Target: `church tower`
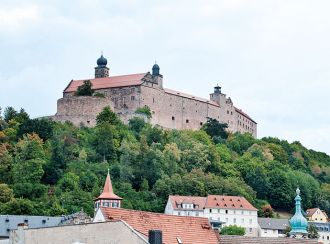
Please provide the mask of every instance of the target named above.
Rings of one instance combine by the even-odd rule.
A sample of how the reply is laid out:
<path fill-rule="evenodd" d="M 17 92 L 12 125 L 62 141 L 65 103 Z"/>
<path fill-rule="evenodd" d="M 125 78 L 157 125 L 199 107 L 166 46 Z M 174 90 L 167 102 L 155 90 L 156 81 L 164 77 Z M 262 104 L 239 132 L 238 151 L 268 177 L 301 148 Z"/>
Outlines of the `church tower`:
<path fill-rule="evenodd" d="M 302 214 L 301 202 L 300 191 L 298 187 L 296 191 L 295 204 L 295 213 L 293 217 L 289 220 L 290 225 L 292 229 L 290 233 L 290 235 L 296 238 L 307 236 L 308 232 L 307 233 L 308 224 L 307 220 Z"/>
<path fill-rule="evenodd" d="M 99 197 L 98 197 L 94 200 L 95 212 L 100 208 L 120 208 L 121 206 L 121 204 L 122 198 L 121 198 L 115 194 L 114 194 L 110 177 L 109 170 L 108 171 L 108 172 L 104 186 L 103 191 L 100 195 Z"/>
<path fill-rule="evenodd" d="M 95 67 L 95 78 L 100 78 L 109 77 L 109 68 L 105 65 L 107 65 L 107 59 L 103 57 L 103 54 L 101 54 L 101 57 L 97 59 L 97 67 Z"/>

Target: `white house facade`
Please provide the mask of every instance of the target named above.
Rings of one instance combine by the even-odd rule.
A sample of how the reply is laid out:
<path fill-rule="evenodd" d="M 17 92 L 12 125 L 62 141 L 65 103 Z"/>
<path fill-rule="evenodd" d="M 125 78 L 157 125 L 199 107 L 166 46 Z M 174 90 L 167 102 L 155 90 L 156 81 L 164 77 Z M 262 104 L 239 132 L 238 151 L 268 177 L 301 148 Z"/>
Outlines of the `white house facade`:
<path fill-rule="evenodd" d="M 250 236 L 258 236 L 258 230 L 257 209 L 243 197 L 236 196 L 209 195 L 206 197 L 184 196 L 169 196 L 165 210 L 165 214 L 188 216 L 195 216 L 208 218 L 213 227 L 217 227 L 235 225 L 245 228 L 245 235 Z"/>

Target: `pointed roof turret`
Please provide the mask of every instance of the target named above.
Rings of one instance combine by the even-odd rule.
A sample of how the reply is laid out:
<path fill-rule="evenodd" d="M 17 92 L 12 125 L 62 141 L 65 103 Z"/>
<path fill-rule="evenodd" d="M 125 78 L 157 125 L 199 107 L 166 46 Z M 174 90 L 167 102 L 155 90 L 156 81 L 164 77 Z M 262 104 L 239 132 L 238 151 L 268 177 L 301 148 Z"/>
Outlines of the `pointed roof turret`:
<path fill-rule="evenodd" d="M 96 199 L 100 199 L 117 200 L 122 200 L 122 198 L 121 198 L 115 194 L 114 194 L 112 185 L 109 172 L 109 168 L 108 171 L 108 172 L 104 186 L 103 191 L 99 197 Z"/>

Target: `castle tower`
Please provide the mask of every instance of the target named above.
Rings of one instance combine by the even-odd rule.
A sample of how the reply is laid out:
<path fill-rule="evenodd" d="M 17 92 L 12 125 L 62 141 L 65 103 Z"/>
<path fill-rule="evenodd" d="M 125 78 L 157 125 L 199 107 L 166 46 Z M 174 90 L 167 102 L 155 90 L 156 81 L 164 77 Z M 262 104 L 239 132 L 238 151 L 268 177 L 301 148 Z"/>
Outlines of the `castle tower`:
<path fill-rule="evenodd" d="M 101 207 L 104 208 L 120 208 L 121 206 L 121 204 L 122 198 L 121 198 L 115 194 L 114 194 L 110 177 L 109 170 L 108 171 L 108 172 L 104 186 L 103 191 L 100 195 L 99 197 L 98 197 L 94 200 L 95 212 Z"/>
<path fill-rule="evenodd" d="M 214 91 L 211 95 L 210 93 L 210 100 L 215 102 L 221 106 L 222 107 L 224 107 L 226 102 L 226 95 L 221 92 L 221 88 L 218 84 L 214 87 Z"/>
<path fill-rule="evenodd" d="M 290 233 L 290 235 L 294 236 L 295 237 L 300 237 L 305 236 L 308 234 L 307 229 L 308 223 L 306 219 L 302 214 L 301 203 L 300 191 L 299 188 L 297 188 L 296 193 L 297 194 L 295 198 L 295 212 L 294 216 L 290 219 L 290 225 L 292 229 Z"/>
<path fill-rule="evenodd" d="M 158 84 L 159 88 L 163 89 L 163 77 L 160 73 L 160 68 L 158 64 L 156 63 L 155 63 L 152 68 L 152 76 L 155 83 Z"/>
<path fill-rule="evenodd" d="M 106 67 L 107 63 L 107 59 L 103 57 L 103 54 L 101 54 L 101 57 L 97 59 L 97 67 L 95 67 L 95 78 L 98 78 L 109 77 L 109 69 L 110 68 Z"/>

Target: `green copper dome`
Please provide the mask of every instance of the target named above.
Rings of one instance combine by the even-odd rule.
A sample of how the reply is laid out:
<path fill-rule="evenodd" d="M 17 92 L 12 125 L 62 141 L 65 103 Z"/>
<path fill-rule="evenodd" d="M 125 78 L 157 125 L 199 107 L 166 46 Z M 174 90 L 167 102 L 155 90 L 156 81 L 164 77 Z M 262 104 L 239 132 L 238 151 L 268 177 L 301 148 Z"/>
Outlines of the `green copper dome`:
<path fill-rule="evenodd" d="M 97 65 L 100 66 L 106 66 L 107 64 L 107 59 L 103 57 L 103 53 L 100 58 L 97 59 Z"/>
<path fill-rule="evenodd" d="M 296 207 L 295 208 L 295 212 L 294 216 L 290 219 L 290 225 L 292 229 L 290 233 L 291 234 L 307 234 L 307 229 L 308 223 L 306 219 L 302 214 L 301 206 L 301 202 L 300 191 L 298 187 L 296 191 L 295 203 Z"/>

